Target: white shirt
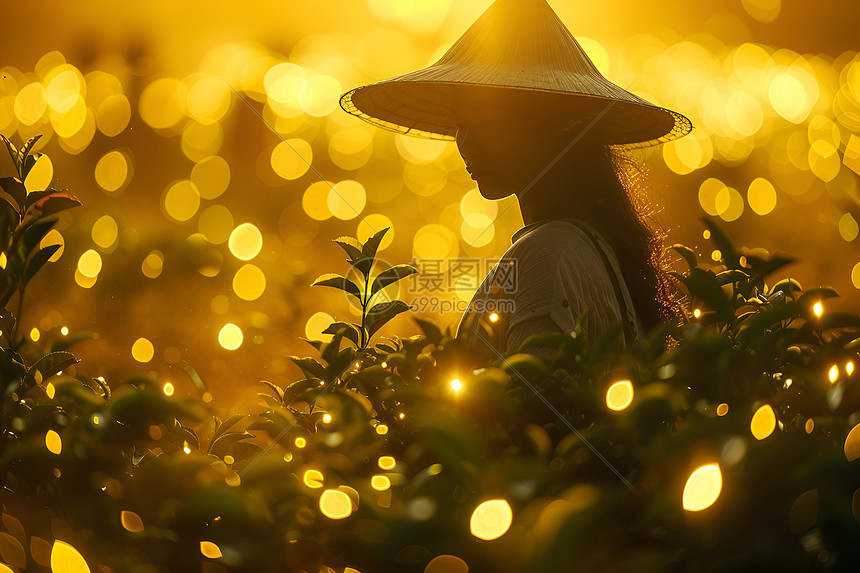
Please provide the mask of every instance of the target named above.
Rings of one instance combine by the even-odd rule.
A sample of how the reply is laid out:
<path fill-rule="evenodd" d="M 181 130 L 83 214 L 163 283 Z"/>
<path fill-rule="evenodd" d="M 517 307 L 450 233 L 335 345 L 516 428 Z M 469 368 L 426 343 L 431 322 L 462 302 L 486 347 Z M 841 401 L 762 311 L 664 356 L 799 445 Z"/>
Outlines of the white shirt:
<path fill-rule="evenodd" d="M 640 336 L 644 330 L 635 312 L 615 255 L 605 240 L 585 223 L 574 219 L 564 219 L 538 222 L 520 229 L 512 238 L 513 244 L 485 279 L 471 301 L 458 326 L 457 337 L 472 341 L 478 340 L 479 332 L 500 353 L 507 352 L 509 339 L 518 345 L 529 335 L 549 331 L 572 333 L 578 320 L 588 308 L 586 336 L 592 342 L 611 325 L 628 323 L 629 336 Z"/>

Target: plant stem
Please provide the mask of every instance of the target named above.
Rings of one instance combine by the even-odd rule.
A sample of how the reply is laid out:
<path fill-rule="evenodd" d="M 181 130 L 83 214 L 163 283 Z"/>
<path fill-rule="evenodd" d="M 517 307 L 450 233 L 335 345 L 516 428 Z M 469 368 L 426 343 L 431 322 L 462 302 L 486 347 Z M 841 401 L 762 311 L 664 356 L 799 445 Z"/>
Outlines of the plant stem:
<path fill-rule="evenodd" d="M 364 276 L 364 295 L 361 301 L 362 303 L 361 335 L 361 349 L 366 348 L 368 340 L 366 334 L 366 329 L 367 307 L 369 303 L 368 288 L 370 269 L 368 271 Z"/>
<path fill-rule="evenodd" d="M 17 346 L 16 340 L 19 326 L 21 319 L 23 308 L 23 303 L 25 291 L 26 286 L 21 285 L 19 289 L 19 297 L 17 311 L 15 317 L 15 323 L 11 335 L 9 339 L 10 347 Z"/>

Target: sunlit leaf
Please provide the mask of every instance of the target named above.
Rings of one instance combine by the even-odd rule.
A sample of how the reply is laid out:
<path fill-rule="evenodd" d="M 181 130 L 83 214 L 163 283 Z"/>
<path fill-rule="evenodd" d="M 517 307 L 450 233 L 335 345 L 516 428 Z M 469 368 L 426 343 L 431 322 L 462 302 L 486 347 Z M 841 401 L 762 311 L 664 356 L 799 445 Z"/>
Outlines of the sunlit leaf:
<path fill-rule="evenodd" d="M 530 354 L 523 353 L 519 353 L 502 359 L 501 368 L 512 376 L 517 378 L 524 377 L 531 379 L 535 376 L 544 376 L 550 373 L 544 361 Z"/>
<path fill-rule="evenodd" d="M 349 236 L 343 236 L 333 240 L 334 242 L 340 246 L 346 253 L 350 262 L 356 261 L 364 257 L 364 256 L 361 250 L 361 244 L 356 238 Z"/>
<path fill-rule="evenodd" d="M 365 257 L 372 259 L 376 257 L 377 251 L 380 243 L 385 234 L 391 228 L 387 227 L 377 232 L 365 242 L 362 248 L 362 252 Z"/>
<path fill-rule="evenodd" d="M 325 367 L 313 358 L 301 358 L 297 356 L 290 356 L 290 360 L 294 362 L 298 366 L 305 372 L 310 375 L 320 379 L 325 379 Z"/>
<path fill-rule="evenodd" d="M 209 453 L 221 457 L 226 455 L 229 447 L 243 440 L 254 437 L 254 435 L 248 432 L 242 431 L 244 432 L 225 432 L 214 439 L 209 448 Z"/>
<path fill-rule="evenodd" d="M 341 275 L 330 273 L 318 277 L 310 286 L 326 286 L 336 288 L 346 292 L 360 300 L 362 299 L 362 294 L 358 286 L 354 283 Z"/>
<path fill-rule="evenodd" d="M 41 249 L 27 261 L 24 271 L 23 282 L 25 285 L 30 282 L 35 275 L 49 260 L 58 250 L 62 248 L 62 245 L 50 245 Z"/>
<path fill-rule="evenodd" d="M 680 244 L 676 244 L 669 247 L 679 253 L 684 259 L 690 268 L 694 268 L 698 266 L 697 258 L 695 252 L 687 246 Z"/>
<path fill-rule="evenodd" d="M 411 275 L 420 272 L 416 268 L 409 265 L 396 265 L 378 274 L 373 281 L 371 288 L 371 294 L 375 294 L 384 288 Z"/>
<path fill-rule="evenodd" d="M 26 190 L 23 183 L 19 179 L 11 177 L 0 178 L 0 188 L 6 193 L 7 193 L 18 206 L 17 210 L 20 212 L 24 207 L 26 199 Z"/>
<path fill-rule="evenodd" d="M 6 145 L 9 154 L 16 166 L 16 170 L 17 168 L 20 172 L 20 163 L 21 159 L 18 151 L 14 144 L 4 135 L 0 133 L 0 139 L 2 139 Z"/>
<path fill-rule="evenodd" d="M 226 432 L 237 423 L 244 418 L 250 416 L 247 414 L 235 414 L 226 420 L 218 424 L 216 428 L 213 436 L 213 440 L 215 440 L 221 435 Z"/>
<path fill-rule="evenodd" d="M 31 138 L 25 143 L 20 151 L 19 155 L 22 161 L 28 157 L 36 143 L 41 139 L 42 135 L 40 134 Z M 22 174 L 26 177 L 27 173 Z M 39 154 L 33 154 L 37 156 L 41 154 Z"/>
<path fill-rule="evenodd" d="M 408 310 L 411 308 L 402 301 L 396 300 L 389 302 L 381 303 L 376 305 L 369 311 L 368 316 L 370 326 L 368 329 L 368 338 L 372 338 L 374 334 L 385 324 L 397 315 Z"/>
<path fill-rule="evenodd" d="M 413 318 L 426 337 L 433 345 L 437 346 L 441 344 L 443 336 L 439 328 L 432 322 L 415 317 Z M 377 347 L 381 347 L 383 345 L 377 345 Z"/>
<path fill-rule="evenodd" d="M 32 204 L 32 208 L 41 211 L 41 217 L 45 217 L 82 205 L 82 203 L 74 196 L 64 192 L 54 192 L 47 196 L 40 199 Z"/>
<path fill-rule="evenodd" d="M 721 228 L 713 221 L 703 216 L 702 220 L 704 224 L 711 233 L 711 239 L 715 246 L 722 254 L 723 260 L 737 262 L 737 252 L 731 241 Z"/>
<path fill-rule="evenodd" d="M 359 344 L 359 330 L 357 326 L 349 323 L 339 322 L 334 322 L 321 332 L 324 334 L 330 334 L 335 335 L 340 334 L 348 339 L 358 346 Z"/>
<path fill-rule="evenodd" d="M 80 361 L 72 354 L 67 352 L 52 352 L 42 357 L 30 367 L 29 372 L 33 373 L 37 371 L 41 374 L 43 380 L 48 378 L 70 366 Z"/>

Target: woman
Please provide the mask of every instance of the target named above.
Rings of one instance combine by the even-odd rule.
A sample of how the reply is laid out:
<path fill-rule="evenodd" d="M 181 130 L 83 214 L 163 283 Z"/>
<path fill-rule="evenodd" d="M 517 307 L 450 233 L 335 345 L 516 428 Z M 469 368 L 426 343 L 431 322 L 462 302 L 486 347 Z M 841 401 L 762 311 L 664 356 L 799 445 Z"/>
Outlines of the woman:
<path fill-rule="evenodd" d="M 614 323 L 622 324 L 627 343 L 661 321 L 678 318 L 665 275 L 659 265 L 659 237 L 646 224 L 627 193 L 637 191 L 617 151 L 617 146 L 645 146 L 680 137 L 692 130 L 690 122 L 681 114 L 652 105 L 603 78 L 545 0 L 496 0 L 436 64 L 424 69 L 345 93 L 340 104 L 347 111 L 383 127 L 416 136 L 455 140 L 467 166 L 484 198 L 497 199 L 516 194 L 526 226 L 514 235 L 513 245 L 478 290 L 460 324 L 457 337 L 485 340 L 500 353 L 516 349 L 530 334 L 551 331 L 570 333 L 586 314 L 587 336 L 592 340 Z"/>

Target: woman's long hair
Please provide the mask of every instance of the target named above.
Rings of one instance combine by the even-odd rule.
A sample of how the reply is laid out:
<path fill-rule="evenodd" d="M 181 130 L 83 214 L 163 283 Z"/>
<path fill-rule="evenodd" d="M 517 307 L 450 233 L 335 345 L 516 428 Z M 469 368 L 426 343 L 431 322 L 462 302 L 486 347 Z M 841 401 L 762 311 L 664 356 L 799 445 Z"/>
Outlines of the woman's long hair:
<path fill-rule="evenodd" d="M 654 214 L 644 196 L 645 182 L 643 168 L 628 155 L 616 147 L 602 145 L 597 141 L 581 141 L 570 154 L 577 177 L 577 203 L 581 204 L 597 228 L 602 229 L 617 258 L 634 306 L 644 328 L 649 331 L 660 322 L 680 323 L 684 315 L 673 279 L 665 272 L 663 242 L 665 234 L 653 219 Z"/>

